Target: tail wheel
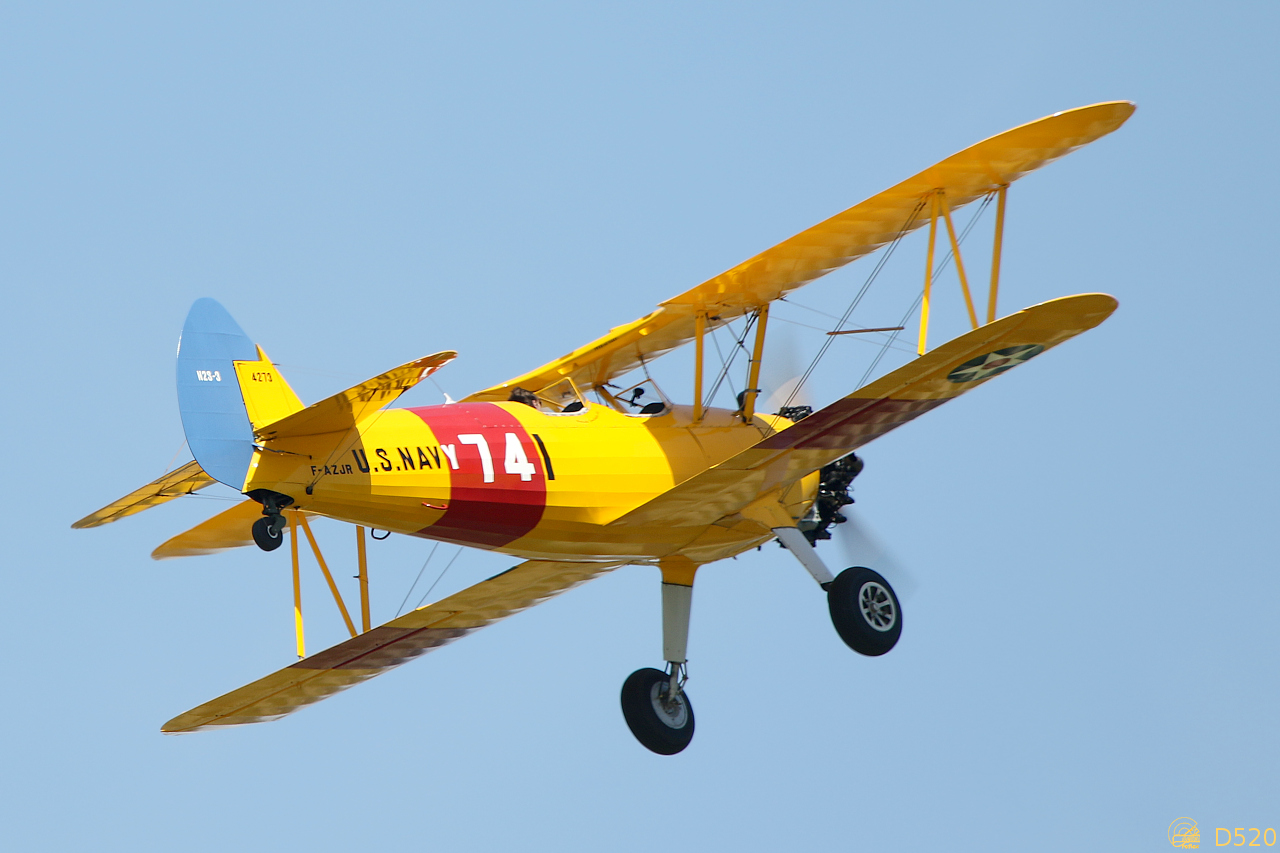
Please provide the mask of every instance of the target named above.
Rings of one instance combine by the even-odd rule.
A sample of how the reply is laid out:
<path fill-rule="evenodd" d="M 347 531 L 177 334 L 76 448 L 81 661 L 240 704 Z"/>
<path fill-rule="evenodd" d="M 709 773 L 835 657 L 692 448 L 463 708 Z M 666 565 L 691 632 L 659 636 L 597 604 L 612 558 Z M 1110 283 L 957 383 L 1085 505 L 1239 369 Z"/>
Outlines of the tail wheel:
<path fill-rule="evenodd" d="M 265 516 L 256 520 L 252 526 L 252 535 L 255 543 L 264 551 L 272 551 L 280 547 L 283 541 L 282 529 L 283 525 L 283 517 L 278 515 L 273 517 Z"/>
<path fill-rule="evenodd" d="M 896 595 L 889 583 L 875 571 L 864 567 L 851 567 L 840 573 L 828 588 L 828 603 L 833 625 L 843 641 L 856 652 L 869 656 L 883 655 L 893 648 L 900 636 L 902 627 L 902 611 Z"/>
<path fill-rule="evenodd" d="M 628 726 L 636 738 L 644 747 L 657 754 L 668 755 L 679 753 L 690 744 L 695 728 L 694 712 L 686 692 L 680 689 L 675 697 L 671 696 L 671 676 L 662 670 L 647 668 L 632 673 L 625 681 L 621 693 L 622 710 Z"/>

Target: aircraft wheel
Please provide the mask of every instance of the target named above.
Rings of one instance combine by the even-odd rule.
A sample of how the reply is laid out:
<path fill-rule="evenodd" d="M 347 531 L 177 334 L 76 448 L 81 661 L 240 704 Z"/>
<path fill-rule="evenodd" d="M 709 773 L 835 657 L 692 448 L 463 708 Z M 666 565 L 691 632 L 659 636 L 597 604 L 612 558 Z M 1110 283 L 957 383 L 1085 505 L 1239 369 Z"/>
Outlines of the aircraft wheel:
<path fill-rule="evenodd" d="M 283 520 L 281 516 L 269 517 L 265 516 L 256 520 L 252 526 L 252 535 L 255 542 L 261 550 L 269 552 L 279 548 L 283 541 L 282 529 L 283 524 L 272 523 L 277 519 Z"/>
<path fill-rule="evenodd" d="M 887 581 L 873 570 L 863 567 L 851 567 L 840 573 L 828 588 L 828 604 L 833 625 L 843 641 L 856 652 L 869 656 L 883 655 L 893 648 L 900 636 L 902 627 L 902 611 L 896 595 Z"/>
<path fill-rule="evenodd" d="M 695 723 L 693 709 L 686 692 L 682 691 L 674 701 L 666 702 L 670 681 L 669 673 L 646 667 L 633 673 L 625 680 L 621 693 L 622 710 L 628 726 L 636 738 L 644 747 L 657 754 L 668 755 L 679 753 L 689 745 L 694 733 Z"/>

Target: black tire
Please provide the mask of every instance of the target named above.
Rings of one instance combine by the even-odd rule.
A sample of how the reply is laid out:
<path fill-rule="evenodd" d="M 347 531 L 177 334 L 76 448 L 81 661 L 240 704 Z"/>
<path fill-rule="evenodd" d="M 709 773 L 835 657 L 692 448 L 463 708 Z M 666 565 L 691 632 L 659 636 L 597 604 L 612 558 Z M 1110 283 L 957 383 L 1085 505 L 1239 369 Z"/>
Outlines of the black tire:
<path fill-rule="evenodd" d="M 670 679 L 669 673 L 646 667 L 633 673 L 625 681 L 620 694 L 623 714 L 629 728 L 640 744 L 656 754 L 669 755 L 679 753 L 690 744 L 695 728 L 694 712 L 686 692 L 682 691 L 679 698 L 668 707 L 660 698 L 666 694 Z"/>
<path fill-rule="evenodd" d="M 283 525 L 273 523 L 273 518 L 264 516 L 256 520 L 252 526 L 252 535 L 255 542 L 261 550 L 269 552 L 279 548 L 283 541 L 282 529 Z"/>
<path fill-rule="evenodd" d="M 828 604 L 833 625 L 843 641 L 856 652 L 869 656 L 883 655 L 892 649 L 899 639 L 902 628 L 902 611 L 895 592 L 886 580 L 873 570 L 863 567 L 851 567 L 840 573 L 828 589 Z"/>

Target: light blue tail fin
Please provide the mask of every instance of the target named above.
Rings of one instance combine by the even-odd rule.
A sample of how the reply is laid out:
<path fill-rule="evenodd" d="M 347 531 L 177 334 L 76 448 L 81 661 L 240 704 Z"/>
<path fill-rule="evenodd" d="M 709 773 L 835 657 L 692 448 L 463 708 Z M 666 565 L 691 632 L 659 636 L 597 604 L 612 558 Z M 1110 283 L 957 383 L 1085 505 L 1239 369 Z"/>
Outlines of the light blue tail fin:
<path fill-rule="evenodd" d="M 183 328 L 177 357 L 177 390 L 182 423 L 190 450 L 202 469 L 211 477 L 238 490 L 242 490 L 253 456 L 253 432 L 235 369 L 234 361 L 256 361 L 259 357 L 257 348 L 226 310 L 215 299 L 201 298 L 192 305 Z"/>

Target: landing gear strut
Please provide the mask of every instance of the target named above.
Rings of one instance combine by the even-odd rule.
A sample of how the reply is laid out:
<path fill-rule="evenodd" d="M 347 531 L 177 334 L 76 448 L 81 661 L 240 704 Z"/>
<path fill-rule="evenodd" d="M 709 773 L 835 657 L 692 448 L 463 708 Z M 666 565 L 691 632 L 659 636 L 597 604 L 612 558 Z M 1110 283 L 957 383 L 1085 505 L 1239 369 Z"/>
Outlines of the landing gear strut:
<path fill-rule="evenodd" d="M 902 610 L 896 595 L 888 581 L 871 569 L 863 567 L 850 567 L 834 577 L 817 554 L 808 536 L 794 526 L 780 526 L 771 528 L 783 546 L 795 556 L 827 593 L 829 609 L 833 625 L 843 641 L 856 652 L 869 656 L 884 655 L 896 645 L 902 631 Z"/>
<path fill-rule="evenodd" d="M 641 669 L 631 674 L 624 683 L 621 694 L 622 711 L 628 726 L 639 742 L 650 751 L 664 755 L 678 754 L 691 743 L 695 728 L 694 711 L 684 686 L 687 680 L 686 655 L 690 617 L 693 577 L 698 565 L 685 558 L 676 557 L 660 561 L 663 577 L 662 592 L 664 656 L 669 664 L 666 671 L 650 668 Z"/>

